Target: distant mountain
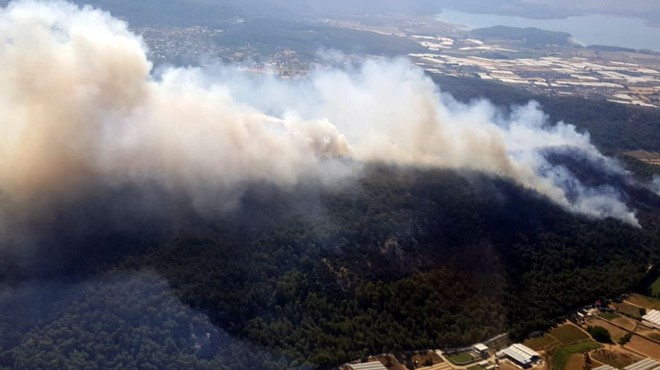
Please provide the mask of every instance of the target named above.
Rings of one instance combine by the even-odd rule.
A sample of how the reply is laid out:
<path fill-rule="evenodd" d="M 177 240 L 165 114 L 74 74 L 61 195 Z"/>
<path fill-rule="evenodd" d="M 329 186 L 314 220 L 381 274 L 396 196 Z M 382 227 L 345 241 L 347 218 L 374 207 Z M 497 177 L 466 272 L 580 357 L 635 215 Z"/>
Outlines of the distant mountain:
<path fill-rule="evenodd" d="M 485 2 L 481 0 L 339 0 L 329 2 L 312 0 L 153 0 L 70 0 L 79 4 L 88 4 L 105 9 L 135 25 L 152 25 L 188 26 L 193 25 L 216 26 L 233 17 L 252 18 L 281 18 L 300 17 L 329 18 L 349 14 L 400 13 L 432 15 L 446 9 L 454 9 L 467 12 L 509 15 L 541 19 L 556 18 L 595 13 L 639 17 L 657 24 L 660 20 L 660 3 L 653 0 L 633 0 L 624 3 L 612 0 L 602 1 L 582 0 L 578 1 L 522 0 L 496 0 Z M 10 0 L 0 0 L 0 5 L 5 6 Z"/>
<path fill-rule="evenodd" d="M 291 16 L 290 10 L 268 0 L 221 0 L 217 1 L 203 0 L 103 0 L 73 0 L 78 4 L 88 4 L 110 12 L 115 16 L 126 20 L 134 26 L 194 26 L 217 27 L 224 25 L 239 18 L 278 18 Z"/>

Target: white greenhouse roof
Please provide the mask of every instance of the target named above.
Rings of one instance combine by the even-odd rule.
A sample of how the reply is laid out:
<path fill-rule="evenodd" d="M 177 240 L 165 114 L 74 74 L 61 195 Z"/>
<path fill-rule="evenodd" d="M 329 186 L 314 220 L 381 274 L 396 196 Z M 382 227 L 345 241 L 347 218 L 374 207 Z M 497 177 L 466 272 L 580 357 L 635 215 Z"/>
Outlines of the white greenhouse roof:
<path fill-rule="evenodd" d="M 517 362 L 524 365 L 531 363 L 534 358 L 540 356 L 537 352 L 533 350 L 528 347 L 521 344 L 513 344 L 513 345 L 498 352 L 498 354 L 503 354 L 511 358 Z"/>
<path fill-rule="evenodd" d="M 354 370 L 387 370 L 382 364 L 381 362 L 375 361 L 376 362 L 371 362 L 355 364 L 349 364 L 349 367 L 353 369 Z"/>
<path fill-rule="evenodd" d="M 651 310 L 645 315 L 641 318 L 645 321 L 647 321 L 657 327 L 660 327 L 660 311 L 655 310 Z"/>
<path fill-rule="evenodd" d="M 649 358 L 646 359 L 638 362 L 634 364 L 628 366 L 623 369 L 625 370 L 660 370 L 660 362 L 657 361 L 653 359 L 647 359 Z"/>
<path fill-rule="evenodd" d="M 617 369 L 609 365 L 602 365 L 604 366 L 600 366 L 593 369 L 591 370 L 617 370 Z"/>

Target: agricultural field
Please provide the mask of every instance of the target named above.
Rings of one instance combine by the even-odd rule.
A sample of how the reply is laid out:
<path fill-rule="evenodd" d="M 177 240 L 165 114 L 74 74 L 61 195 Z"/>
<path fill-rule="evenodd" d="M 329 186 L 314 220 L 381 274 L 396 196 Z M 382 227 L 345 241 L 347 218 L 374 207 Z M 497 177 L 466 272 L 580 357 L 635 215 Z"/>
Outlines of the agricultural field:
<path fill-rule="evenodd" d="M 564 370 L 583 370 L 585 366 L 585 362 L 584 355 L 580 353 L 578 354 L 574 354 L 570 356 L 564 368 Z"/>
<path fill-rule="evenodd" d="M 613 320 L 621 317 L 622 316 L 614 312 L 603 312 L 597 315 L 600 317 L 604 319 L 612 321 Z"/>
<path fill-rule="evenodd" d="M 590 353 L 591 359 L 611 366 L 620 369 L 639 361 L 643 359 L 642 357 L 626 352 L 616 350 L 604 349 L 598 349 Z"/>
<path fill-rule="evenodd" d="M 660 300 L 638 294 L 633 294 L 626 300 L 631 303 L 638 306 L 646 308 L 648 310 L 653 309 L 660 310 Z"/>
<path fill-rule="evenodd" d="M 625 345 L 625 347 L 643 355 L 654 358 L 660 360 L 660 345 L 658 344 L 643 338 L 637 335 L 633 335 L 629 343 Z"/>
<path fill-rule="evenodd" d="M 622 337 L 628 333 L 628 332 L 613 325 L 612 325 L 605 321 L 597 318 L 590 320 L 588 324 L 594 326 L 599 326 L 607 329 L 610 334 L 613 341 L 616 342 Z"/>
<path fill-rule="evenodd" d="M 531 338 L 526 340 L 523 344 L 532 349 L 538 351 L 545 350 L 545 351 L 560 347 L 563 344 L 549 334 L 545 334 L 544 336 L 536 338 Z"/>
<path fill-rule="evenodd" d="M 567 324 L 553 329 L 548 333 L 560 342 L 564 344 L 571 344 L 580 341 L 590 339 L 589 335 L 577 327 L 571 324 Z"/>
<path fill-rule="evenodd" d="M 590 340 L 580 343 L 566 346 L 559 349 L 554 352 L 551 357 L 550 361 L 552 370 L 564 370 L 568 362 L 572 355 L 577 354 L 581 354 L 601 347 L 600 344 Z"/>
<path fill-rule="evenodd" d="M 368 359 L 371 361 L 378 361 L 382 363 L 388 370 L 407 370 L 407 368 L 397 360 L 395 356 L 391 354 L 383 354 L 385 355 L 373 356 Z"/>
<path fill-rule="evenodd" d="M 413 363 L 418 367 L 432 366 L 444 362 L 441 357 L 440 357 L 433 351 L 429 351 L 427 352 L 423 352 L 414 354 L 411 359 Z"/>
<path fill-rule="evenodd" d="M 629 330 L 635 330 L 637 323 L 631 319 L 622 316 L 622 317 L 612 320 L 611 321 L 615 324 L 619 325 Z"/>
<path fill-rule="evenodd" d="M 465 365 L 474 362 L 474 358 L 471 356 L 469 352 L 462 352 L 446 356 L 448 359 L 457 365 Z"/>
<path fill-rule="evenodd" d="M 636 150 L 638 151 L 634 151 L 623 153 L 624 154 L 646 163 L 653 165 L 660 165 L 660 153 L 640 150 Z"/>
<path fill-rule="evenodd" d="M 654 329 L 649 329 L 645 327 L 647 326 L 640 325 L 635 331 L 635 333 L 639 334 L 646 337 L 650 338 L 654 340 L 659 340 L 660 336 L 658 331 Z"/>
<path fill-rule="evenodd" d="M 639 310 L 641 309 L 638 307 L 630 304 L 623 302 L 625 303 L 617 303 L 613 304 L 617 312 L 627 316 L 632 317 L 636 319 L 641 319 L 641 316 Z"/>

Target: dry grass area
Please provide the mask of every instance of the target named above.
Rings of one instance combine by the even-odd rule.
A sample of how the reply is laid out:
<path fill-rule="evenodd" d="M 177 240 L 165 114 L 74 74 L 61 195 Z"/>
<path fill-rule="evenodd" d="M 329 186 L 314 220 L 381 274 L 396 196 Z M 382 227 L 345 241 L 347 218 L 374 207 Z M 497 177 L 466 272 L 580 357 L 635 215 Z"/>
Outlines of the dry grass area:
<path fill-rule="evenodd" d="M 642 335 L 650 338 L 656 340 L 660 340 L 660 335 L 658 335 L 658 331 L 654 329 L 646 328 L 646 326 L 642 325 L 640 325 L 635 332 Z"/>
<path fill-rule="evenodd" d="M 395 356 L 390 354 L 385 355 L 373 356 L 368 359 L 371 361 L 378 361 L 382 363 L 388 370 L 408 370 L 403 364 L 399 363 Z"/>
<path fill-rule="evenodd" d="M 431 351 L 423 353 L 419 353 L 412 356 L 412 361 L 417 367 L 432 366 L 444 362 L 434 351 Z"/>
<path fill-rule="evenodd" d="M 536 338 L 532 338 L 525 340 L 523 344 L 532 349 L 539 351 L 543 350 L 548 351 L 552 349 L 560 347 L 562 344 L 557 340 L 553 337 L 547 334 L 543 336 Z"/>
<path fill-rule="evenodd" d="M 600 326 L 608 330 L 614 342 L 618 342 L 619 339 L 628 333 L 628 332 L 613 325 L 599 318 L 595 318 L 590 320 L 588 324 L 594 326 Z"/>
<path fill-rule="evenodd" d="M 591 359 L 601 363 L 609 365 L 620 369 L 632 364 L 641 360 L 642 358 L 629 353 L 616 350 L 606 349 L 597 349 L 590 353 Z"/>
<path fill-rule="evenodd" d="M 520 368 L 508 361 L 500 361 L 499 363 L 500 367 L 499 370 L 520 370 Z"/>
<path fill-rule="evenodd" d="M 564 368 L 564 370 L 583 370 L 584 368 L 585 363 L 584 356 L 583 354 L 573 354 L 568 360 Z"/>
<path fill-rule="evenodd" d="M 646 356 L 654 358 L 660 360 L 660 345 L 636 335 L 633 335 L 630 342 L 624 346 Z"/>
<path fill-rule="evenodd" d="M 602 347 L 603 346 L 590 339 L 584 340 L 576 344 L 567 345 L 556 350 L 551 354 L 548 360 L 551 365 L 553 370 L 564 370 L 565 367 L 572 355 L 577 354 L 583 354 Z"/>
<path fill-rule="evenodd" d="M 634 330 L 637 326 L 636 322 L 626 317 L 619 317 L 619 318 L 612 320 L 611 321 L 616 324 L 621 326 L 629 330 Z"/>
<path fill-rule="evenodd" d="M 638 294 L 631 294 L 627 301 L 635 305 L 643 307 L 648 310 L 653 309 L 660 310 L 660 300 L 654 298 L 648 297 Z"/>
<path fill-rule="evenodd" d="M 564 344 L 568 344 L 573 343 L 590 338 L 589 335 L 574 325 L 572 324 L 565 324 L 551 330 L 549 334 L 555 338 L 559 341 Z"/>
<path fill-rule="evenodd" d="M 617 303 L 613 304 L 613 305 L 617 311 L 623 314 L 634 317 L 635 318 L 641 318 L 639 311 L 639 307 L 630 304 L 623 302 L 625 303 Z"/>

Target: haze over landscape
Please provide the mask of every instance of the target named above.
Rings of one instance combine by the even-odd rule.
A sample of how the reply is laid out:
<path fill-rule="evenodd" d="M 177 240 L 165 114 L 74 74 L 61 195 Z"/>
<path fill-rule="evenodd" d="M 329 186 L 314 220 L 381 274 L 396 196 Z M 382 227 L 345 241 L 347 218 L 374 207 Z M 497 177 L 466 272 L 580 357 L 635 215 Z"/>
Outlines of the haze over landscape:
<path fill-rule="evenodd" d="M 587 353 L 602 364 L 622 368 L 646 357 L 660 359 L 660 332 L 646 321 L 646 310 L 660 308 L 657 264 L 660 250 L 660 53 L 616 42 L 593 46 L 576 44 L 569 30 L 526 28 L 503 24 L 467 29 L 443 21 L 442 10 L 533 18 L 627 17 L 651 28 L 660 20 L 660 4 L 639 0 L 626 3 L 603 1 L 493 1 L 478 8 L 478 2 L 390 1 L 232 1 L 188 0 L 160 2 L 18 0 L 4 3 L 0 13 L 0 232 L 0 368 L 229 368 L 234 369 L 347 368 L 372 361 L 395 369 L 522 366 L 498 351 L 520 341 L 535 351 L 533 367 L 572 370 L 567 359 Z M 609 327 L 617 342 L 603 349 L 593 327 Z M 556 331 L 578 330 L 575 340 L 565 340 Z M 485 355 L 470 351 L 478 341 L 488 345 Z"/>

